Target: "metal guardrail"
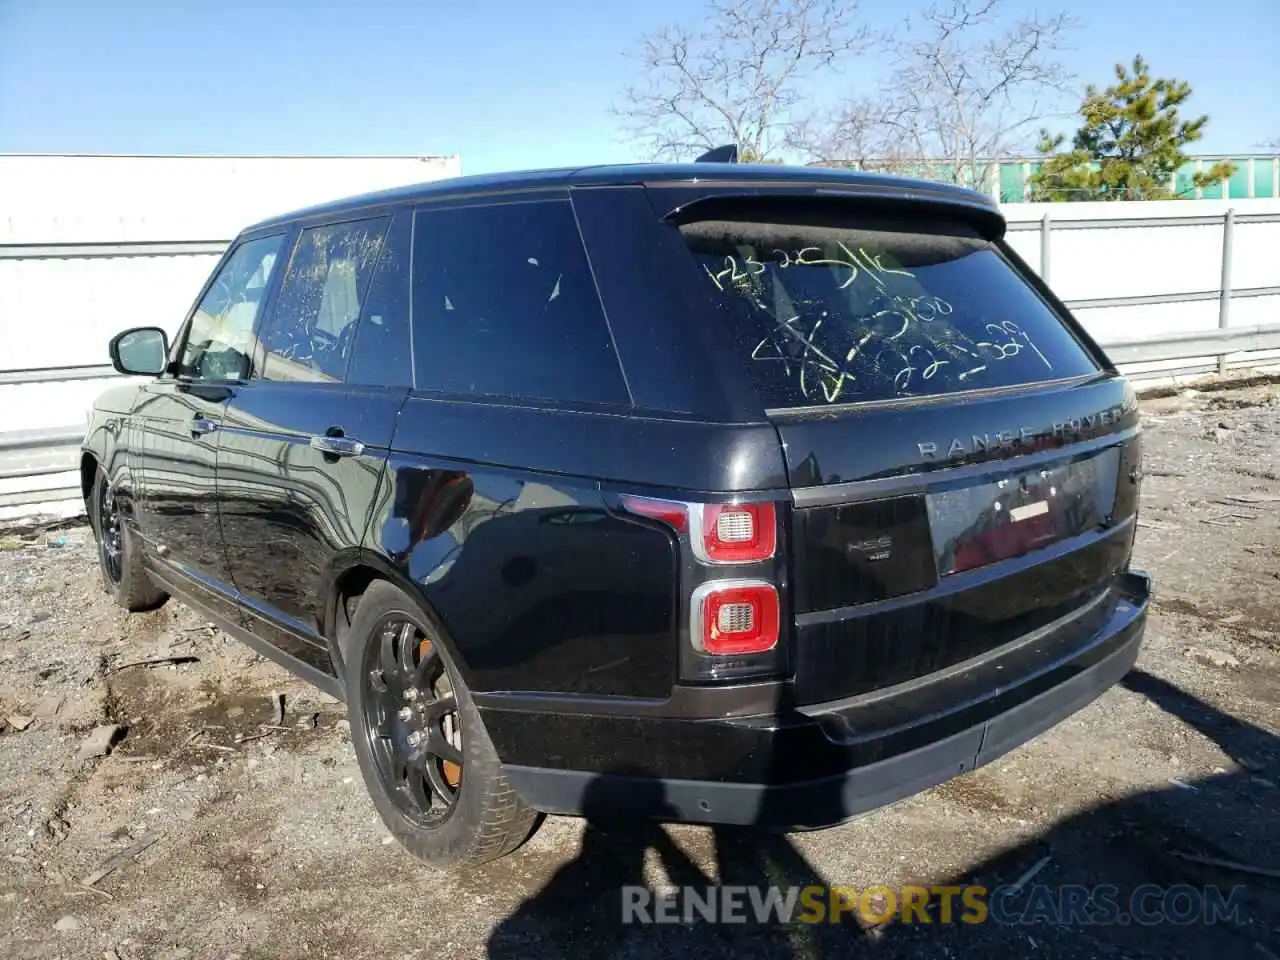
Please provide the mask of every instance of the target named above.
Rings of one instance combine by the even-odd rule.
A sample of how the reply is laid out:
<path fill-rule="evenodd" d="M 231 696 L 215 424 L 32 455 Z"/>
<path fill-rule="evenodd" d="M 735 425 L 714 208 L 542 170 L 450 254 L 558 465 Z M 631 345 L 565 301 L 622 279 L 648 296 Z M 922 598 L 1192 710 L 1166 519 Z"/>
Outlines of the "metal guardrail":
<path fill-rule="evenodd" d="M 1180 293 L 1069 300 L 1067 307 L 1076 310 L 1218 300 L 1220 328 L 1139 340 L 1117 341 L 1101 345 L 1113 362 L 1122 365 L 1185 360 L 1197 362 L 1159 372 L 1164 375 L 1210 369 L 1215 361 L 1219 373 L 1226 370 L 1228 355 L 1280 350 L 1280 324 L 1237 328 L 1227 327 L 1232 299 L 1280 295 L 1280 286 L 1232 289 L 1231 274 L 1234 229 L 1238 224 L 1280 223 L 1280 214 L 1238 214 L 1229 209 L 1223 216 L 1055 220 L 1047 213 L 1039 220 L 1008 223 L 1009 232 L 1040 231 L 1040 275 L 1047 281 L 1049 277 L 1053 231 L 1066 230 L 1220 226 L 1223 231 L 1221 288 Z M 79 448 L 84 432 L 80 426 L 0 433 L 0 481 L 71 474 L 79 469 Z M 0 244 L 0 260 L 221 255 L 228 241 L 131 241 L 111 243 Z M 0 385 L 24 384 L 111 378 L 119 376 L 109 364 L 0 371 Z M 0 507 L 19 506 L 80 498 L 80 488 L 67 477 L 63 484 L 50 489 L 0 492 Z"/>
<path fill-rule="evenodd" d="M 79 444 L 84 434 L 83 428 L 70 426 L 60 428 L 13 431 L 0 434 L 0 451 L 6 451 L 30 449 L 37 449 L 66 444 Z"/>
<path fill-rule="evenodd" d="M 1108 298 L 1070 300 L 1064 301 L 1068 308 L 1072 310 L 1099 308 L 1165 304 L 1174 303 L 1220 300 L 1222 296 L 1221 290 L 1212 290 L 1182 293 L 1151 295 L 1124 296 Z M 1233 299 L 1276 295 L 1280 295 L 1280 286 L 1232 289 L 1229 296 Z"/>
<path fill-rule="evenodd" d="M 81 489 L 77 486 L 25 491 L 0 493 L 0 508 L 11 507 L 24 507 L 49 503 L 58 503 L 77 500 L 81 497 Z"/>
<path fill-rule="evenodd" d="M 52 368 L 39 368 L 22 370 L 0 371 L 0 385 L 67 381 L 115 377 L 119 375 L 110 364 L 104 365 L 77 366 Z"/>
<path fill-rule="evenodd" d="M 185 256 L 220 255 L 231 241 L 118 241 L 114 242 L 15 244 L 0 244 L 0 260 L 11 259 L 66 259 L 126 257 Z"/>
<path fill-rule="evenodd" d="M 1212 357 L 1224 357 L 1229 354 L 1280 350 L 1280 324 L 1272 325 L 1179 333 L 1156 339 L 1139 339 L 1113 342 L 1101 345 L 1109 357 L 1116 365 Z"/>
<path fill-rule="evenodd" d="M 0 433 L 0 481 L 59 475 L 78 469 L 80 445 L 84 435 L 83 426 L 58 427 Z"/>
<path fill-rule="evenodd" d="M 1166 361 L 1224 357 L 1229 354 L 1244 354 L 1280 349 L 1280 324 L 1223 330 L 1213 330 L 1176 334 L 1160 338 L 1111 342 L 1102 345 L 1111 360 L 1119 365 Z M 79 470 L 80 445 L 83 435 L 82 427 L 69 426 L 55 429 L 19 431 L 0 435 L 0 479 L 66 474 Z M 63 486 L 56 489 L 0 494 L 0 507 L 20 503 L 36 503 L 79 498 L 80 488 Z"/>
<path fill-rule="evenodd" d="M 1142 218 L 1084 219 L 1054 219 L 1047 213 L 1038 220 L 1009 222 L 1007 229 L 1011 232 L 1019 232 L 1045 229 L 1043 224 L 1050 224 L 1052 230 L 1102 229 L 1117 228 L 1200 226 L 1215 226 L 1223 224 L 1226 216 L 1177 216 Z M 1234 214 L 1232 218 L 1235 223 L 1265 223 L 1280 222 L 1280 213 Z"/>
<path fill-rule="evenodd" d="M 1234 228 L 1241 224 L 1280 223 L 1280 213 L 1237 214 L 1230 209 L 1220 216 L 1186 216 L 1101 219 L 1055 219 L 1047 212 L 1039 220 L 1010 222 L 1007 226 L 1009 232 L 1039 231 L 1040 235 L 1040 276 L 1048 282 L 1051 264 L 1052 234 L 1057 231 L 1169 227 L 1221 226 L 1223 230 L 1222 283 L 1219 289 L 1160 294 L 1070 300 L 1064 301 L 1071 310 L 1154 305 L 1219 300 L 1219 329 L 1227 328 L 1231 299 L 1280 295 L 1280 286 L 1234 289 L 1231 284 L 1231 272 Z M 0 259 L 73 259 L 80 258 L 210 255 L 221 254 L 230 241 L 213 240 L 209 241 L 133 241 L 86 243 L 0 244 Z M 118 375 L 107 364 L 53 368 L 0 371 L 0 385 L 106 378 Z"/>

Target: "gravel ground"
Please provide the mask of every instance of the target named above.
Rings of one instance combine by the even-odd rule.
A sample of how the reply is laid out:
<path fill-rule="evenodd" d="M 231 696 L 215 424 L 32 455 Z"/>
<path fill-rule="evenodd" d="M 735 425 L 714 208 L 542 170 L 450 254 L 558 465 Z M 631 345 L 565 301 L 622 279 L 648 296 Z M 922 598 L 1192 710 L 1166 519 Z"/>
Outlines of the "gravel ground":
<path fill-rule="evenodd" d="M 551 817 L 514 855 L 469 873 L 450 874 L 422 866 L 392 843 L 365 795 L 350 747 L 344 708 L 220 633 L 176 602 L 147 615 L 126 616 L 100 592 L 91 540 L 84 526 L 0 531 L 0 957 L 129 960 L 307 958 L 789 956 L 1280 957 L 1280 739 L 1280 384 L 1263 381 L 1145 400 L 1146 473 L 1136 563 L 1156 576 L 1158 594 L 1138 670 L 1089 708 L 987 768 L 836 829 L 790 835 L 685 827 L 604 829 Z M 1139 884 L 1238 887 L 1235 922 L 1143 925 L 1070 923 L 795 926 L 623 926 L 618 885 L 671 882 L 884 884 L 1009 883 L 1036 870 L 1024 887 L 1114 883 L 1124 896 Z M 84 746 L 103 725 L 120 725 L 106 755 Z"/>

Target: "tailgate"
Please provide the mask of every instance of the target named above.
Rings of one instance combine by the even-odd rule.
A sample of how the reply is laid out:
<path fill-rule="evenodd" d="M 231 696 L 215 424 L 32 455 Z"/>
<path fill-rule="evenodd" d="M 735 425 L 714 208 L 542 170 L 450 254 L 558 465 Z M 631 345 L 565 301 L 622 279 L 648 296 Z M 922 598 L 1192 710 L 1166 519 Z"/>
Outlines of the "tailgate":
<path fill-rule="evenodd" d="M 735 355 L 781 440 L 795 503 L 791 532 L 797 701 L 826 701 L 910 681 L 1015 642 L 1032 642 L 1040 630 L 1079 631 L 1084 639 L 1128 561 L 1134 531 L 1138 472 L 1138 414 L 1133 391 L 1005 244 L 993 224 L 958 209 L 922 211 L 904 203 L 875 206 L 820 197 L 801 200 L 763 197 L 687 210 L 679 229 L 725 333 L 723 351 Z"/>
<path fill-rule="evenodd" d="M 1136 520 L 1140 443 L 1133 395 L 1122 378 L 1114 377 L 1086 384 L 1042 388 L 1025 394 L 956 405 L 873 411 L 836 417 L 779 417 L 774 420 L 787 453 L 796 504 L 793 521 L 797 701 L 804 704 L 832 700 L 908 681 L 960 663 L 1049 627 L 1080 630 L 1083 643 L 1093 620 L 1106 615 L 1109 592 L 1128 562 Z M 955 454 L 944 459 L 925 452 L 935 447 Z"/>

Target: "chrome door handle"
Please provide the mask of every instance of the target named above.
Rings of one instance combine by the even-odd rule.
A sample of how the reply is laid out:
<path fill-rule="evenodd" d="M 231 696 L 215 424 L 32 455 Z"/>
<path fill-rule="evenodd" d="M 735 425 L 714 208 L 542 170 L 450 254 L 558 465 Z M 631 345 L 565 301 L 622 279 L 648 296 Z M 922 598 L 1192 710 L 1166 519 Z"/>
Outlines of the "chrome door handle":
<path fill-rule="evenodd" d="M 309 437 L 309 446 L 326 454 L 338 456 L 358 456 L 362 454 L 365 448 L 363 443 L 350 437 L 322 435 Z"/>
<path fill-rule="evenodd" d="M 217 423 L 207 418 L 198 415 L 191 421 L 191 431 L 193 435 L 202 435 L 213 431 L 217 429 Z"/>

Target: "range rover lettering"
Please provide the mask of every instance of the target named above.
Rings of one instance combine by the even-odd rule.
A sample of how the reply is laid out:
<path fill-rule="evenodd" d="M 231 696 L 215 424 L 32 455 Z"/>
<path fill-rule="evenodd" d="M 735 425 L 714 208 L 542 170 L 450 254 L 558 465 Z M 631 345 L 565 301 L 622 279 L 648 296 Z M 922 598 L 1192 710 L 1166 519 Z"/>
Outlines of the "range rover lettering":
<path fill-rule="evenodd" d="M 989 198 L 959 188 L 841 171 L 710 162 L 582 168 L 462 178 L 344 200 L 251 225 L 229 246 L 171 342 L 161 327 L 134 327 L 110 342 L 115 369 L 134 378 L 96 400 L 82 452 L 82 479 L 107 591 L 129 611 L 177 598 L 348 705 L 355 756 L 381 818 L 411 852 L 432 863 L 471 865 L 509 853 L 529 835 L 538 811 L 797 828 L 833 825 L 987 763 L 1087 704 L 1130 669 L 1139 651 L 1150 593 L 1147 576 L 1130 568 L 1141 472 L 1139 419 L 1132 389 L 1064 306 L 1004 241 L 1005 221 Z"/>

